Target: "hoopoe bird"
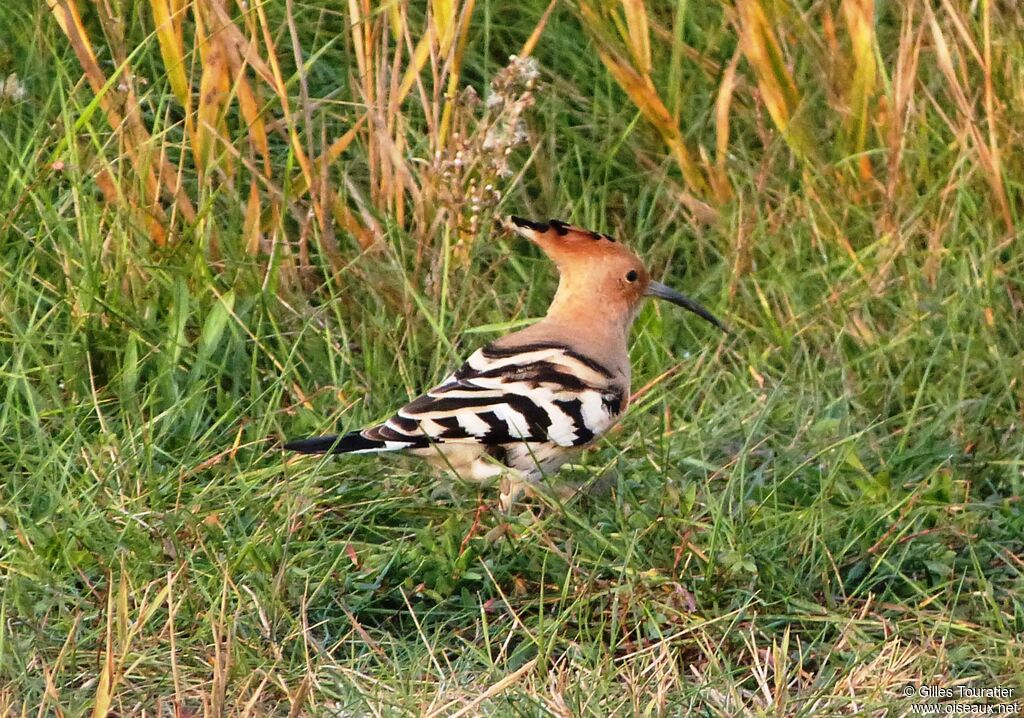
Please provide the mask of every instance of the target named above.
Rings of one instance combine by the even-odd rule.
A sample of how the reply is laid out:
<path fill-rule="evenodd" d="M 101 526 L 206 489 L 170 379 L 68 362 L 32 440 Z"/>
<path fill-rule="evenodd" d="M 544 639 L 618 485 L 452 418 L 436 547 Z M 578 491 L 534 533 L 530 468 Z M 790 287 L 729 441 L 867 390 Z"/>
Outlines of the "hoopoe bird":
<path fill-rule="evenodd" d="M 308 438 L 286 442 L 284 449 L 304 453 L 356 454 L 398 452 L 419 456 L 468 480 L 489 481 L 503 476 L 500 504 L 506 511 L 527 485 L 552 472 L 607 432 L 625 412 L 630 396 L 631 370 L 628 351 L 629 331 L 645 297 L 660 298 L 687 309 L 724 330 L 721 322 L 699 303 L 652 279 L 639 257 L 607 234 L 585 230 L 554 219 L 541 224 L 513 216 L 505 224 L 538 246 L 557 265 L 559 284 L 545 318 L 525 328 L 500 338 L 474 352 L 459 369 L 383 423 L 346 434 Z"/>

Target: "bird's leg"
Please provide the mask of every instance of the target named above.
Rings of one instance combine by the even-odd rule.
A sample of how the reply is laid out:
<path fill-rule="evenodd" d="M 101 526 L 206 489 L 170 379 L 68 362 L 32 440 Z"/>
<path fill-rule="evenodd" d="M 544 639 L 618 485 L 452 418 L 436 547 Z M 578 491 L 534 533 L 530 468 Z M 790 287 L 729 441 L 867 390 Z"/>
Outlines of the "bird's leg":
<path fill-rule="evenodd" d="M 583 487 L 577 482 L 558 482 L 552 488 L 552 492 L 560 502 L 567 502 L 579 493 Z"/>
<path fill-rule="evenodd" d="M 505 513 L 509 515 L 515 502 L 524 492 L 528 493 L 532 491 L 532 487 L 531 482 L 527 479 L 523 473 L 514 469 L 506 469 L 502 476 L 500 484 L 499 503 L 499 507 Z"/>

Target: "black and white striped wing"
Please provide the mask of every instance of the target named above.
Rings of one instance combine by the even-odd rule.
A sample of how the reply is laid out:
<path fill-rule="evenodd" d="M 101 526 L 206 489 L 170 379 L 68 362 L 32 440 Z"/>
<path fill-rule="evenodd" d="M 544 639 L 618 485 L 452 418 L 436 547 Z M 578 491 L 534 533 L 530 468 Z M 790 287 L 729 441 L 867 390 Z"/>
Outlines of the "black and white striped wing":
<path fill-rule="evenodd" d="M 473 442 L 488 446 L 499 446 L 525 442 L 550 442 L 567 448 L 586 445 L 605 432 L 620 415 L 624 402 L 624 390 L 613 386 L 611 373 L 599 364 L 564 347 L 553 345 L 529 345 L 515 348 L 484 347 L 473 354 L 462 367 L 437 386 L 401 409 L 385 423 L 362 432 L 366 438 L 387 443 L 389 448 L 422 448 L 430 445 L 454 442 Z"/>

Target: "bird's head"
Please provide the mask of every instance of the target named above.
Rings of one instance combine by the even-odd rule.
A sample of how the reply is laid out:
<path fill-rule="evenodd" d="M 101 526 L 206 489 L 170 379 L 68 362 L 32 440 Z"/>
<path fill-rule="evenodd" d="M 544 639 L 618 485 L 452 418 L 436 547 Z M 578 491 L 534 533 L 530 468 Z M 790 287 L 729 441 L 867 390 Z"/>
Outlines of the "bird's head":
<path fill-rule="evenodd" d="M 597 313 L 619 313 L 632 319 L 645 297 L 654 297 L 666 300 L 689 310 L 723 330 L 721 322 L 699 303 L 659 282 L 653 281 L 643 262 L 629 249 L 608 235 L 575 227 L 555 219 L 540 223 L 513 216 L 508 219 L 509 227 L 538 246 L 557 266 L 560 276 L 559 291 L 551 308 L 581 309 Z"/>

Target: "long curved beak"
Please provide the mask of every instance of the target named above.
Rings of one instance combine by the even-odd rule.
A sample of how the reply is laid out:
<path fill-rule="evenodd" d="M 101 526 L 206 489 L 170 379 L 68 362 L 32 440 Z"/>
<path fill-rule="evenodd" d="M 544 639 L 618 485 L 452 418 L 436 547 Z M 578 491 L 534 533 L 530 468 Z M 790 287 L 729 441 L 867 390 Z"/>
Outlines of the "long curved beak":
<path fill-rule="evenodd" d="M 694 300 L 659 282 L 651 281 L 644 295 L 663 299 L 689 310 L 717 327 L 723 331 L 727 331 L 723 324 L 703 306 Z"/>

